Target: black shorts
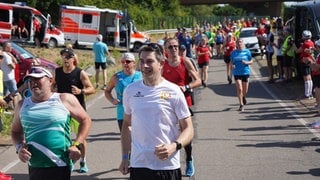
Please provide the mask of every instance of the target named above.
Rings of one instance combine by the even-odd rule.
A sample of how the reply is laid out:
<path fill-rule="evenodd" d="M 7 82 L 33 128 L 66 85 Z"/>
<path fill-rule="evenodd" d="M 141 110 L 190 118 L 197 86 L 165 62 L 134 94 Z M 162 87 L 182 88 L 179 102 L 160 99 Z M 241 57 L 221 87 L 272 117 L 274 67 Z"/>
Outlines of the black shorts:
<path fill-rule="evenodd" d="M 292 64 L 294 57 L 292 57 L 285 55 L 283 58 L 283 67 L 291 67 L 292 65 Z"/>
<path fill-rule="evenodd" d="M 29 180 L 66 180 L 70 180 L 71 175 L 71 171 L 70 166 L 60 167 L 53 167 L 43 168 L 33 167 L 29 166 Z"/>
<path fill-rule="evenodd" d="M 224 55 L 224 62 L 228 64 L 229 62 L 230 64 L 231 58 L 230 60 L 230 55 L 228 56 Z"/>
<path fill-rule="evenodd" d="M 248 75 L 234 75 L 235 82 L 237 80 L 241 80 L 243 82 L 248 82 L 248 80 L 250 76 Z"/>
<path fill-rule="evenodd" d="M 313 86 L 317 88 L 320 88 L 320 75 L 314 75 L 312 78 L 313 82 Z"/>
<path fill-rule="evenodd" d="M 100 69 L 101 66 L 101 69 L 105 70 L 107 68 L 106 63 L 101 63 L 95 62 L 95 69 Z"/>
<path fill-rule="evenodd" d="M 153 170 L 146 168 L 130 168 L 130 180 L 143 180 L 148 179 L 152 180 L 161 179 L 168 179 L 181 180 L 182 178 L 181 169 L 169 170 Z"/>
<path fill-rule="evenodd" d="M 209 64 L 209 62 L 206 62 L 202 63 L 198 63 L 199 68 L 203 68 L 204 66 L 208 66 Z"/>
<path fill-rule="evenodd" d="M 305 64 L 306 63 L 301 63 L 300 62 L 301 72 L 303 76 L 311 75 L 311 70 L 310 66 Z"/>

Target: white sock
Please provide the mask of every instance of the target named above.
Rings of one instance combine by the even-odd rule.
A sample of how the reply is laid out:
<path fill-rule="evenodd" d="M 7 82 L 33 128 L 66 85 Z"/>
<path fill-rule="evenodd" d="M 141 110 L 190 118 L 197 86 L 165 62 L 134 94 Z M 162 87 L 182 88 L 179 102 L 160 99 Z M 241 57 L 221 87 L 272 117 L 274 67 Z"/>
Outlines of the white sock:
<path fill-rule="evenodd" d="M 313 85 L 313 81 L 312 80 L 308 80 L 308 91 L 309 97 L 312 96 Z"/>
<path fill-rule="evenodd" d="M 81 162 L 85 162 L 86 161 L 85 156 L 83 159 L 81 156 L 80 161 Z"/>
<path fill-rule="evenodd" d="M 304 93 L 307 98 L 308 96 L 308 91 L 309 93 L 308 88 L 308 81 L 304 81 L 304 91 L 305 89 Z"/>

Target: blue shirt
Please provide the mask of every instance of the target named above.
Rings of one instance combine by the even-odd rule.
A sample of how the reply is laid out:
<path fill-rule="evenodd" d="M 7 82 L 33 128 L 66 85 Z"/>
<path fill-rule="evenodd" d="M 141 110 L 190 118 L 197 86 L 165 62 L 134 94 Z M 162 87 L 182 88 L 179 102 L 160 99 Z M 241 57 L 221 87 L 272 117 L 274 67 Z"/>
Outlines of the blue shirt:
<path fill-rule="evenodd" d="M 244 50 L 235 50 L 231 53 L 230 57 L 231 61 L 235 66 L 233 70 L 233 75 L 250 75 L 250 70 L 249 65 L 241 63 L 243 62 L 241 61 L 250 61 L 252 58 L 251 52 L 247 49 L 242 49 Z"/>
<path fill-rule="evenodd" d="M 102 63 L 106 63 L 107 60 L 106 55 L 108 51 L 108 48 L 106 44 L 100 41 L 98 41 L 93 44 L 93 49 L 95 56 L 95 62 Z"/>
<path fill-rule="evenodd" d="M 142 73 L 139 71 L 135 71 L 135 73 L 131 75 L 127 75 L 122 71 L 120 71 L 116 73 L 117 81 L 115 88 L 117 96 L 117 98 L 120 102 L 117 105 L 117 120 L 123 120 L 124 115 L 123 100 L 123 94 L 124 90 L 130 83 L 135 82 L 142 79 Z"/>
<path fill-rule="evenodd" d="M 185 39 L 183 36 L 179 36 L 179 39 L 178 40 L 180 45 L 184 45 L 186 48 L 186 56 L 190 58 L 192 58 L 191 45 L 192 47 L 193 41 L 190 36 L 187 36 Z"/>

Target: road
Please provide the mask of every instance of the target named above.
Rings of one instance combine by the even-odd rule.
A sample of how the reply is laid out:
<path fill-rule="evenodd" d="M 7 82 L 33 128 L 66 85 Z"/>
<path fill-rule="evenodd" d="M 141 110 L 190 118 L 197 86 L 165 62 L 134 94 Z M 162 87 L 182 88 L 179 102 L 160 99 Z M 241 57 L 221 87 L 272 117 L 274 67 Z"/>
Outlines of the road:
<path fill-rule="evenodd" d="M 319 179 L 320 173 L 320 161 L 319 150 L 320 141 L 312 141 L 311 139 L 320 137 L 318 130 L 310 129 L 305 126 L 316 119 L 312 110 L 312 102 L 304 101 L 300 103 L 295 100 L 297 94 L 302 93 L 301 87 L 294 84 L 268 84 L 265 66 L 261 67 L 265 60 L 256 60 L 252 66 L 253 72 L 250 79 L 250 85 L 245 112 L 236 111 L 239 107 L 234 84 L 228 86 L 225 73 L 225 65 L 223 60 L 211 60 L 209 71 L 209 80 L 207 88 L 199 88 L 196 92 L 196 104 L 193 108 L 195 115 L 193 119 L 195 130 L 195 136 L 193 142 L 193 155 L 195 160 L 196 172 L 193 178 L 183 177 L 185 179 L 212 180 L 210 179 L 229 180 L 238 179 L 254 180 L 258 179 L 263 180 L 284 180 Z M 120 162 L 120 136 L 115 118 L 115 107 L 106 101 L 101 90 L 88 103 L 88 111 L 92 118 L 93 125 L 88 138 L 89 146 L 87 161 L 90 169 L 89 174 L 72 173 L 72 179 L 86 180 L 95 179 L 109 180 L 116 179 L 127 179 L 129 176 L 123 176 L 117 169 Z M 0 147 L 0 170 L 12 175 L 17 180 L 27 179 L 27 168 L 26 164 L 19 162 L 15 153 L 14 147 Z M 185 166 L 184 154 L 182 152 L 182 172 L 184 172 Z M 79 168 L 77 163 L 76 169 Z"/>

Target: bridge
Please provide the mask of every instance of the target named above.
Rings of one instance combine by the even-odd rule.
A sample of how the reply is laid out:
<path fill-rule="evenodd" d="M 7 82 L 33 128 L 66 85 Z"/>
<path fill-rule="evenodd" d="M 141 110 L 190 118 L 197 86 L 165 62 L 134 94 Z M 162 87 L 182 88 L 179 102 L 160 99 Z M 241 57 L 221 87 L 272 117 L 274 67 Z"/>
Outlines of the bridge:
<path fill-rule="evenodd" d="M 246 8 L 247 13 L 252 13 L 256 15 L 267 15 L 271 17 L 278 16 L 280 16 L 281 12 L 281 8 L 282 2 L 286 1 L 284 0 L 267 0 L 269 1 L 263 0 L 180 0 L 180 4 L 185 5 L 199 5 L 218 4 L 237 3 L 251 3 L 249 4 L 251 5 Z M 306 1 L 304 0 L 296 0 L 292 2 Z"/>

